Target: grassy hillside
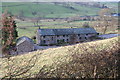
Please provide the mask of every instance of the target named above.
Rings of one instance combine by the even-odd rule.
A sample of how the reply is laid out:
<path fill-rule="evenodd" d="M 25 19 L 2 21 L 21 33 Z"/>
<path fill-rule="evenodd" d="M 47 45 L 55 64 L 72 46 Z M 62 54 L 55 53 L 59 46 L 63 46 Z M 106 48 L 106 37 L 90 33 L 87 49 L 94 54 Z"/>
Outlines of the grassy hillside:
<path fill-rule="evenodd" d="M 119 4 L 118 2 L 110 2 L 106 3 L 108 2 L 103 2 L 105 5 L 110 7 L 111 9 L 111 7 L 117 9 Z"/>
<path fill-rule="evenodd" d="M 96 15 L 97 13 L 100 9 L 101 8 L 92 8 L 79 5 L 78 5 L 74 3 L 70 3 L 72 4 L 68 7 L 65 7 L 63 3 L 63 5 L 56 4 L 58 5 L 56 5 L 52 3 L 37 3 L 39 4 L 33 3 L 19 3 L 21 2 L 15 3 L 12 2 L 8 3 L 2 3 L 3 9 L 3 11 L 7 10 L 9 12 L 15 15 L 19 15 L 22 14 L 22 16 L 31 17 L 35 17 L 32 13 L 32 12 L 36 12 L 38 16 L 39 15 L 42 16 L 43 18 L 43 16 L 51 18 L 56 17 L 68 17 L 78 15 Z M 70 8 L 71 7 L 73 8 Z"/>
<path fill-rule="evenodd" d="M 54 18 L 58 17 L 56 18 L 61 18 L 77 16 L 80 15 L 78 16 L 89 15 L 95 15 L 99 13 L 97 12 L 101 9 L 100 8 L 85 6 L 79 4 L 73 3 L 69 3 L 69 5 L 65 3 L 60 4 L 48 3 L 32 3 L 28 2 L 24 3 L 20 2 L 11 2 L 7 3 L 2 3 L 2 12 L 6 11 L 6 10 L 10 13 L 14 15 L 25 17 L 41 17 Z M 67 23 L 67 22 L 63 20 L 64 21 L 49 21 L 45 20 L 47 21 L 42 21 L 38 24 L 41 25 L 41 28 L 65 28 L 76 27 L 74 28 L 79 27 L 83 27 L 81 26 L 85 23 L 83 22 L 89 22 L 87 21 L 78 21 Z M 35 36 L 36 29 L 38 29 L 38 27 L 33 27 L 34 25 L 32 21 L 15 21 L 17 22 L 18 30 L 17 28 L 19 36 L 19 37 L 23 36 L 27 36 L 31 38 L 33 36 Z M 117 3 L 103 3 L 109 6 L 117 7 Z M 95 22 L 90 22 L 90 26 L 93 27 L 94 27 Z M 103 28 L 100 28 L 100 30 L 96 29 L 99 33 L 103 32 Z M 107 31 L 107 33 L 115 31 L 115 29 L 110 27 L 110 29 L 114 29 L 112 31 L 110 30 Z M 66 6 L 67 5 L 69 6 Z M 32 14 L 33 13 L 35 14 Z"/>
<path fill-rule="evenodd" d="M 99 10 L 100 10 L 100 8 L 85 6 L 73 3 L 66 4 L 66 3 L 61 4 L 47 3 L 35 3 L 25 2 L 27 3 L 23 2 L 25 3 L 19 2 L 11 2 L 7 3 L 2 3 L 2 7 L 3 5 L 2 10 L 3 8 L 2 12 L 4 12 L 6 10 L 10 13 L 14 14 L 12 15 L 18 15 L 16 16 L 21 15 L 27 17 L 34 17 L 36 16 L 31 13 L 35 13 L 38 17 L 38 15 L 42 17 L 44 17 L 42 16 L 52 18 L 57 17 L 61 17 L 61 18 L 74 16 L 77 15 L 82 15 L 80 16 L 87 15 L 97 15 Z M 117 10 L 118 4 L 119 3 L 111 3 L 107 2 L 109 3 L 103 3 L 106 5 L 110 7 L 112 7 L 116 10 Z M 102 2 L 101 4 L 103 4 Z M 67 8 L 66 6 L 67 4 Z"/>
<path fill-rule="evenodd" d="M 103 70 L 102 74 L 98 72 L 100 76 L 105 77 L 105 76 L 107 72 L 104 73 L 105 70 L 106 72 L 106 69 L 109 69 L 109 65 L 108 63 L 112 64 L 113 69 L 115 69 L 113 63 L 114 65 L 114 60 L 116 59 L 113 59 L 119 47 L 117 46 L 118 44 L 118 39 L 117 37 L 115 38 L 108 39 L 97 41 L 89 42 L 75 45 L 67 46 L 56 48 L 49 49 L 45 50 L 40 50 L 17 56 L 11 58 L 12 61 L 13 59 L 13 63 L 9 64 L 12 66 L 13 64 L 14 66 L 11 71 L 15 72 L 17 71 L 16 67 L 19 67 L 18 70 L 20 69 L 23 70 L 23 69 L 27 64 L 32 65 L 35 63 L 35 65 L 26 73 L 21 76 L 16 76 L 19 77 L 26 76 L 30 74 L 31 74 L 32 77 L 34 77 L 36 73 L 37 74 L 39 73 L 38 77 L 64 77 L 62 78 L 69 77 L 79 77 L 77 78 L 84 76 L 88 77 L 92 77 L 93 73 L 94 65 L 101 67 L 96 69 L 99 71 L 100 68 L 101 72 Z M 8 67 L 10 67 L 9 65 L 7 68 L 6 61 L 8 59 L 3 58 L 5 59 L 0 59 L 1 62 L 0 65 L 2 65 L 0 69 L 1 73 L 1 78 L 6 72 Z M 110 75 L 112 74 L 111 73 L 107 75 L 109 76 L 107 77 L 114 77 Z M 31 59 L 32 59 L 29 63 L 27 62 Z M 107 70 L 109 73 L 110 71 Z M 80 73 L 79 74 L 79 75 L 76 74 Z M 27 66 L 26 69 L 28 68 Z M 105 63 L 104 61 L 105 59 Z M 112 60 L 113 62 L 111 62 Z M 89 73 L 86 73 L 87 72 Z"/>

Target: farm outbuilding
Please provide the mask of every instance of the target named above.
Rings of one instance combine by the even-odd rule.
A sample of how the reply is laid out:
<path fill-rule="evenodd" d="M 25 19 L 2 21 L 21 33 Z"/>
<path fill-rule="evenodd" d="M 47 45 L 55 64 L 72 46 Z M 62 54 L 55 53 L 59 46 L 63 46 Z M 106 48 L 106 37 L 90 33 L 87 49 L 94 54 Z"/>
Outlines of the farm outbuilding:
<path fill-rule="evenodd" d="M 17 47 L 17 53 L 21 53 L 34 51 L 34 42 L 32 41 L 33 40 L 25 36 L 22 36 L 24 37 L 19 37 L 21 38 L 17 39 L 16 49 Z"/>

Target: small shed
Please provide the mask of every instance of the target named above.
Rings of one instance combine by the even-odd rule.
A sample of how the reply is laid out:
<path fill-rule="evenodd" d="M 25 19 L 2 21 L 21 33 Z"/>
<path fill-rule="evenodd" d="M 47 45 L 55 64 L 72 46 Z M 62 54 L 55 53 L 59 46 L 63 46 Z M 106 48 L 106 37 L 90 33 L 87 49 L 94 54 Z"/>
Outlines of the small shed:
<path fill-rule="evenodd" d="M 17 47 L 17 52 L 18 54 L 21 53 L 34 51 L 34 42 L 32 41 L 33 40 L 28 37 L 24 36 L 17 39 L 16 49 Z"/>

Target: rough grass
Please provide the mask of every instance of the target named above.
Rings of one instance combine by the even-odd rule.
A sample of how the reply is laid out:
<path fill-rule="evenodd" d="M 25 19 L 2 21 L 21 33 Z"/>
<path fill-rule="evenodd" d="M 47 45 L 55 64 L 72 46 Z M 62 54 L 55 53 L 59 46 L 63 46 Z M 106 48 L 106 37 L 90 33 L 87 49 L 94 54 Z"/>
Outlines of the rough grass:
<path fill-rule="evenodd" d="M 40 72 L 38 71 L 44 68 L 44 72 L 50 73 L 45 76 L 43 77 L 46 77 L 50 75 L 50 77 L 54 77 L 54 74 L 52 74 L 49 72 L 56 70 L 59 65 L 62 64 L 62 65 L 65 64 L 72 65 L 68 62 L 70 62 L 74 59 L 72 59 L 72 55 L 77 53 L 78 54 L 80 55 L 78 56 L 85 54 L 100 54 L 98 53 L 102 50 L 112 50 L 113 46 L 115 46 L 117 43 L 118 39 L 117 37 L 115 38 L 108 39 L 96 41 L 83 43 L 74 45 L 60 47 L 58 48 L 53 48 L 45 50 L 40 50 L 32 52 L 25 54 L 12 57 L 11 56 L 11 60 L 14 60 L 15 62 L 16 63 L 11 63 L 11 65 L 14 65 L 16 67 L 20 66 L 23 67 L 27 65 L 27 60 L 28 62 L 30 58 L 31 59 L 34 55 L 36 57 L 36 61 L 31 62 L 30 65 L 31 65 L 35 62 L 34 68 L 33 66 L 27 73 L 20 76 L 16 76 L 18 77 L 22 77 L 30 74 L 33 75 L 30 77 L 34 77 L 36 73 L 37 74 Z M 0 62 L 1 68 L 0 67 L 1 74 L 0 72 L 1 76 L 0 77 L 2 77 L 6 74 L 7 70 L 7 64 L 6 66 L 7 59 L 3 58 L 3 60 L 1 57 L 0 61 L 1 61 L 3 62 Z M 14 67 L 13 70 L 14 72 Z"/>

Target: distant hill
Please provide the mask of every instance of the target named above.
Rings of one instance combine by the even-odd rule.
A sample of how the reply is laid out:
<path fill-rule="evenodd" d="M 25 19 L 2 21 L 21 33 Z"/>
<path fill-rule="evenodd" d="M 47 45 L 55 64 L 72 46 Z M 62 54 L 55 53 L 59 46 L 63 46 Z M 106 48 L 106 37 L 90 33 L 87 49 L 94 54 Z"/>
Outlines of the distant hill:
<path fill-rule="evenodd" d="M 95 4 L 97 4 L 98 5 L 98 3 L 95 3 L 94 2 L 94 6 L 92 8 L 90 5 L 74 3 L 45 3 L 43 2 L 39 3 L 25 2 L 27 3 L 23 2 L 25 3 L 21 2 L 11 2 L 7 3 L 9 2 L 4 3 L 6 2 L 2 3 L 2 10 L 3 8 L 2 12 L 6 11 L 6 10 L 10 13 L 17 16 L 24 17 L 39 17 L 54 18 L 62 18 L 74 16 L 78 15 L 82 16 L 87 15 L 97 15 L 99 11 L 102 8 L 96 7 L 96 5 Z M 113 6 L 117 6 L 117 3 L 110 3 L 108 4 L 107 2 L 108 6 L 115 5 Z M 99 4 L 101 4 L 102 6 L 102 3 L 100 3 Z"/>

